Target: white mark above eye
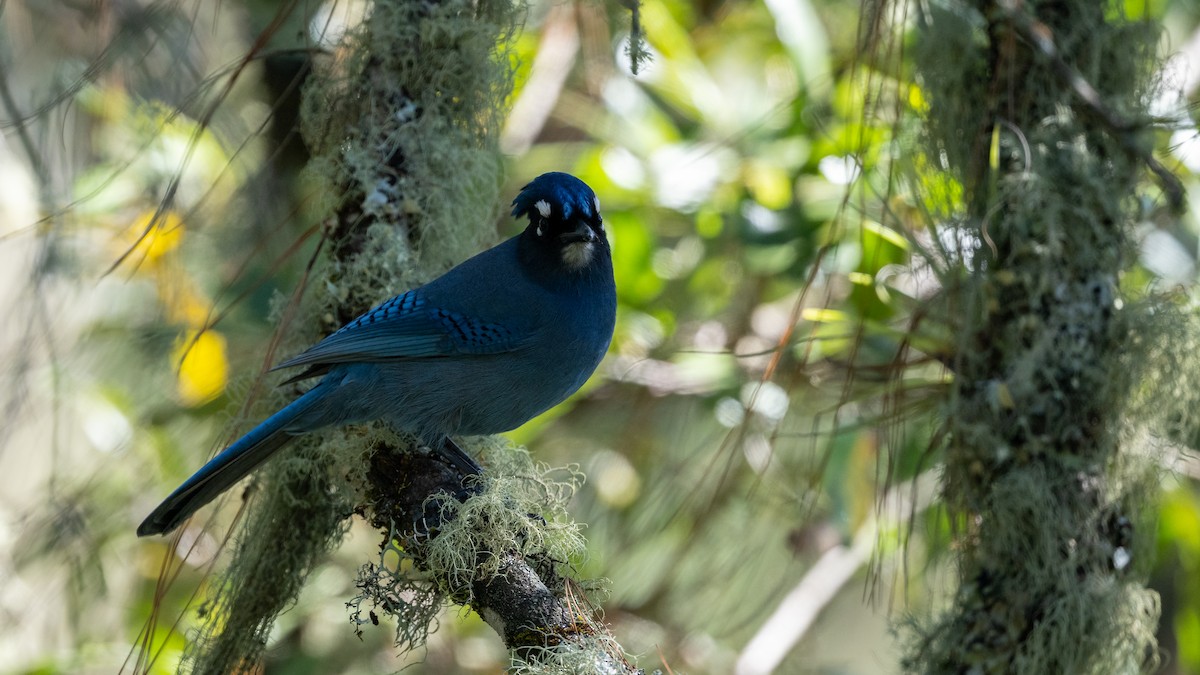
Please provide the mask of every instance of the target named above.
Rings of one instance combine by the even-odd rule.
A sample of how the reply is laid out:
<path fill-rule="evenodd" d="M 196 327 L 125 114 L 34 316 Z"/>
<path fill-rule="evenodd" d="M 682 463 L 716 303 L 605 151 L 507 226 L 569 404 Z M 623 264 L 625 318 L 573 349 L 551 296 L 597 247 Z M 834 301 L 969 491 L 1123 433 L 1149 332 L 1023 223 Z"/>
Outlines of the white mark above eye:
<path fill-rule="evenodd" d="M 537 236 L 541 237 L 544 234 L 542 224 L 543 226 L 543 221 L 539 221 L 538 226 L 537 224 L 536 232 Z"/>
<path fill-rule="evenodd" d="M 551 205 L 545 200 L 539 200 L 533 204 L 543 218 L 549 218 L 551 214 Z"/>
<path fill-rule="evenodd" d="M 593 195 L 595 213 L 599 216 L 600 210 L 600 204 L 598 196 Z"/>

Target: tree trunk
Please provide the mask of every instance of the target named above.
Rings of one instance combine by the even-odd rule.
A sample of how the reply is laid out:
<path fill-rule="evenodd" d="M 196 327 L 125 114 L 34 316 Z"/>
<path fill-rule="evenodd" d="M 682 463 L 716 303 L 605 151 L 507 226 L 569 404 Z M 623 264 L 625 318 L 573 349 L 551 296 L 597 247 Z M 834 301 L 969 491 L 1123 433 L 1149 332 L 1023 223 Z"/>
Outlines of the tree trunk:
<path fill-rule="evenodd" d="M 910 671 L 929 673 L 1113 673 L 1151 669 L 1155 663 L 1154 630 L 1158 615 L 1157 596 L 1143 586 L 1145 555 L 1152 542 L 1141 511 L 1154 492 L 1153 476 L 1122 447 L 1128 439 L 1126 417 L 1139 367 L 1137 344 L 1148 308 L 1122 301 L 1119 280 L 1135 254 L 1130 237 L 1138 210 L 1137 187 L 1147 168 L 1160 168 L 1148 154 L 1147 93 L 1157 31 L 1152 23 L 1126 20 L 1110 3 L 1087 0 L 975 0 L 948 8 L 934 3 L 922 16 L 917 79 L 928 102 L 925 151 L 962 189 L 962 202 L 932 205 L 978 244 L 947 266 L 942 300 L 958 324 L 952 391 L 944 412 L 949 439 L 945 451 L 944 496 L 957 530 L 961 583 L 950 610 L 919 630 L 904 666 Z"/>

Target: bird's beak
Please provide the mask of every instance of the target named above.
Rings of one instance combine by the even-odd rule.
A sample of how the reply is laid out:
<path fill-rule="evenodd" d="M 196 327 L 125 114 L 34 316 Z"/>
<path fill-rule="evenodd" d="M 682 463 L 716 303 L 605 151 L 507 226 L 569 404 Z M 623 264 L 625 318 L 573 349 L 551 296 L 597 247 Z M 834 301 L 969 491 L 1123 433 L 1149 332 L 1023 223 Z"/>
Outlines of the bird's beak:
<path fill-rule="evenodd" d="M 558 239 L 562 244 L 581 243 L 587 243 L 594 242 L 596 238 L 595 232 L 585 221 L 577 221 L 574 229 L 562 233 L 558 235 Z"/>

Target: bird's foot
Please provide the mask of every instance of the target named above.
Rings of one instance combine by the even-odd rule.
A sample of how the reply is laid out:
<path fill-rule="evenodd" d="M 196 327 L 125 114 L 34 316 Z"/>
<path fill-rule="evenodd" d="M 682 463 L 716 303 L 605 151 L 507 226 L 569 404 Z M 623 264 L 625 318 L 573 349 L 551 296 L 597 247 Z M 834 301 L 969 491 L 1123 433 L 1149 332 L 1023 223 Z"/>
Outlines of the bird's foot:
<path fill-rule="evenodd" d="M 483 474 L 483 468 L 449 436 L 445 436 L 438 455 L 442 459 L 449 465 L 458 470 L 464 477 L 471 476 L 479 476 Z"/>

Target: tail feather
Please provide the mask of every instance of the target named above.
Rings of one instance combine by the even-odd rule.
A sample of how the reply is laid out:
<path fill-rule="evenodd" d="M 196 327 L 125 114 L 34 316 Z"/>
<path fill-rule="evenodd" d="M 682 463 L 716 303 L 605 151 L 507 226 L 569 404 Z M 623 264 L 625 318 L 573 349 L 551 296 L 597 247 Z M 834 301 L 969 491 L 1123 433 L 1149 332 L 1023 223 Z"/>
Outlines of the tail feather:
<path fill-rule="evenodd" d="M 296 433 L 287 431 L 294 421 L 308 409 L 324 388 L 319 384 L 305 394 L 264 421 L 224 450 L 192 475 L 147 516 L 137 529 L 138 537 L 169 533 L 194 513 L 241 480 L 291 439 Z"/>

